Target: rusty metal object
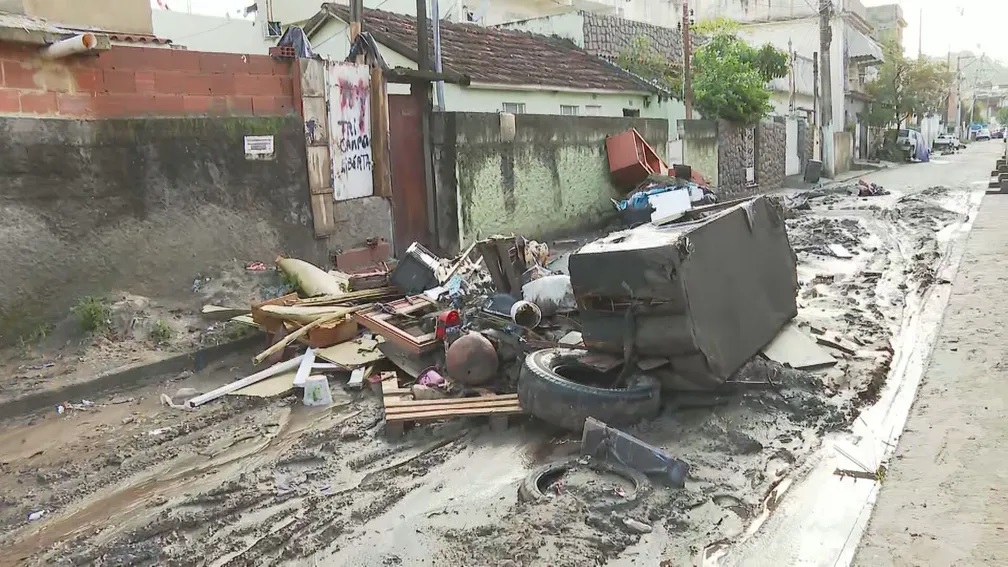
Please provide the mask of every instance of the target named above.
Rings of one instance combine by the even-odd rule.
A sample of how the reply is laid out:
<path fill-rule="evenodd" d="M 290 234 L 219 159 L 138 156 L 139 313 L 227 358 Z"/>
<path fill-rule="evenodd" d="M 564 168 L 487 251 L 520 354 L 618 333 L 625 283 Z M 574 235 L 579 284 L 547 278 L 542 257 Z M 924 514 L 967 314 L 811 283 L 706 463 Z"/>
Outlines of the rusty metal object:
<path fill-rule="evenodd" d="M 498 355 L 492 343 L 480 333 L 470 332 L 453 342 L 446 353 L 446 367 L 449 377 L 453 380 L 462 384 L 473 386 L 485 385 L 497 377 L 498 367 Z"/>

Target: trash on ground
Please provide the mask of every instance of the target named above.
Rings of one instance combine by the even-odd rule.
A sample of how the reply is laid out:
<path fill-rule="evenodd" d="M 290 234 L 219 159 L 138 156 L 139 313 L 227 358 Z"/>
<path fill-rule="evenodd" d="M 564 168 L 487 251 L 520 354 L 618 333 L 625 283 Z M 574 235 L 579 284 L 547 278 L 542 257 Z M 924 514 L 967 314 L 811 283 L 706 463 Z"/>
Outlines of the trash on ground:
<path fill-rule="evenodd" d="M 31 522 L 39 520 L 45 516 L 47 512 L 46 510 L 35 511 L 30 513 L 27 518 L 28 522 Z"/>
<path fill-rule="evenodd" d="M 835 364 L 836 360 L 830 353 L 817 344 L 816 340 L 792 322 L 785 326 L 771 342 L 762 349 L 762 353 L 769 359 L 795 369 L 806 369 L 819 368 Z"/>
<path fill-rule="evenodd" d="M 327 377 L 318 375 L 314 375 L 307 378 L 304 385 L 303 404 L 310 407 L 323 406 L 327 407 L 333 404 L 333 399 Z"/>
<path fill-rule="evenodd" d="M 570 257 L 570 278 L 578 302 L 585 346 L 622 355 L 669 357 L 677 371 L 718 386 L 775 337 L 781 328 L 797 314 L 796 296 L 798 287 L 796 257 L 789 243 L 780 203 L 765 197 L 756 197 L 699 220 L 663 226 L 647 225 L 611 234 L 586 245 Z"/>
<path fill-rule="evenodd" d="M 886 190 L 881 186 L 874 183 L 869 183 L 860 178 L 856 185 L 858 197 L 868 197 L 888 195 L 890 192 Z M 926 159 L 921 161 L 927 161 Z"/>
<path fill-rule="evenodd" d="M 664 451 L 622 431 L 608 426 L 599 420 L 590 417 L 585 420 L 582 436 L 581 453 L 597 461 L 616 463 L 632 468 L 673 488 L 683 488 L 689 472 L 689 465 L 685 462 L 669 455 Z"/>
<path fill-rule="evenodd" d="M 308 297 L 340 294 L 345 291 L 339 283 L 327 273 L 313 264 L 299 259 L 280 257 L 275 260 L 278 270 L 285 274 L 289 280 L 296 283 L 296 287 Z"/>

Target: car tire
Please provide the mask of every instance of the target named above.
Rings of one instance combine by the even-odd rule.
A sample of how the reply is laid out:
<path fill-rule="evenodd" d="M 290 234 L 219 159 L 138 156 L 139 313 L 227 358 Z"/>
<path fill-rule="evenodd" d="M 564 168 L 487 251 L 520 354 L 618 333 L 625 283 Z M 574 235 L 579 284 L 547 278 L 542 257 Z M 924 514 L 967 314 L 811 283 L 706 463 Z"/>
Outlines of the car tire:
<path fill-rule="evenodd" d="M 607 473 L 622 477 L 628 480 L 632 483 L 633 488 L 624 495 L 625 501 L 617 507 L 633 506 L 639 498 L 645 494 L 650 487 L 649 481 L 643 473 L 622 465 L 599 461 L 594 459 L 582 464 L 579 456 L 547 464 L 534 470 L 524 478 L 518 489 L 518 498 L 520 502 L 527 503 L 541 502 L 550 499 L 550 495 L 544 492 L 541 486 L 543 478 L 555 475 L 559 476 L 567 470 L 577 467 L 586 467 L 599 472 Z"/>
<path fill-rule="evenodd" d="M 570 357 L 585 352 L 571 349 L 554 348 L 536 351 L 526 357 L 519 377 L 518 392 L 519 401 L 524 411 L 550 424 L 572 431 L 582 431 L 586 417 L 593 417 L 609 425 L 618 427 L 636 424 L 642 420 L 656 417 L 660 410 L 660 384 L 653 378 L 640 374 L 630 377 L 628 388 L 607 388 L 588 385 L 565 378 L 557 371 L 571 366 Z M 593 372 L 585 367 L 578 367 L 580 372 Z"/>

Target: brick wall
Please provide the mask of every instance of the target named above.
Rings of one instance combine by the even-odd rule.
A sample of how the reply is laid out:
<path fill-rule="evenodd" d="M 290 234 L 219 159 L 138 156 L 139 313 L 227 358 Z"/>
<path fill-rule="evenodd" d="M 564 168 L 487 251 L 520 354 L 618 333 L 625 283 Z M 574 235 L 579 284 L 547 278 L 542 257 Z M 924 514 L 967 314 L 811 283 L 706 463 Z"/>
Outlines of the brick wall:
<path fill-rule="evenodd" d="M 295 113 L 292 63 L 267 56 L 227 54 L 135 47 L 113 46 L 111 50 L 94 55 L 77 56 L 55 61 L 42 60 L 36 56 L 37 47 L 0 43 L 0 115 L 17 115 L 68 118 L 118 118 L 208 116 L 281 116 Z"/>

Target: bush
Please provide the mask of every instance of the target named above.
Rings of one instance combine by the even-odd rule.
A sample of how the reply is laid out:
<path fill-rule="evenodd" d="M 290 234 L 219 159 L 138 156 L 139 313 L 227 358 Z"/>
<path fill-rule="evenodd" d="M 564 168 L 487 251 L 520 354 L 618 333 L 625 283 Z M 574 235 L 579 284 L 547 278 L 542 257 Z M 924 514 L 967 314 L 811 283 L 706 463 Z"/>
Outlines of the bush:
<path fill-rule="evenodd" d="M 111 326 L 111 310 L 106 301 L 100 298 L 86 297 L 78 301 L 72 311 L 78 318 L 81 328 L 86 332 L 107 331 Z"/>

